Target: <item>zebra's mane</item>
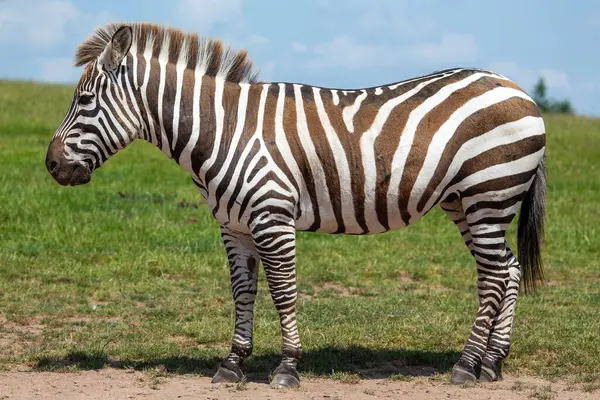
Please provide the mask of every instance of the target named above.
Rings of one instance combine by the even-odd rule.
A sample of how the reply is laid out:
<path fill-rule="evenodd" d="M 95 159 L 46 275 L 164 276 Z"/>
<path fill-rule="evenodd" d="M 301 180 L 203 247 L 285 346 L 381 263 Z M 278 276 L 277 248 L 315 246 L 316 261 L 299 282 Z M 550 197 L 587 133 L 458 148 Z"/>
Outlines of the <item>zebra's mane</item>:
<path fill-rule="evenodd" d="M 152 53 L 154 57 L 167 57 L 172 64 L 185 63 L 186 68 L 193 70 L 200 69 L 202 73 L 209 76 L 222 78 L 228 81 L 238 83 L 257 83 L 257 73 L 253 71 L 252 61 L 248 59 L 246 50 L 235 51 L 218 40 L 201 38 L 195 33 L 184 33 L 179 29 L 160 26 L 148 23 L 139 23 L 127 24 L 117 23 L 98 28 L 94 34 L 78 46 L 75 57 L 75 66 L 84 66 L 97 59 L 110 41 L 114 33 L 122 26 L 129 25 L 133 31 L 132 51 L 139 55 L 143 54 L 148 45 L 152 45 Z M 161 51 L 168 45 L 168 53 Z"/>

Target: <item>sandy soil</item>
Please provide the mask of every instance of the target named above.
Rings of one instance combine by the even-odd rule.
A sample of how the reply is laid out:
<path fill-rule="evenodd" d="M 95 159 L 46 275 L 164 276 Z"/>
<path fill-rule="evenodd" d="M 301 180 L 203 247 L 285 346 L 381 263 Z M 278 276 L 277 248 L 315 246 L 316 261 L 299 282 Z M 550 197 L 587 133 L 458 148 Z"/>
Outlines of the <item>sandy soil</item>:
<path fill-rule="evenodd" d="M 230 385 L 211 385 L 209 377 L 187 376 L 158 376 L 145 372 L 111 369 L 68 373 L 36 372 L 8 372 L 0 373 L 0 399 L 59 399 L 63 400 L 80 399 L 231 399 L 288 399 L 292 400 L 305 399 L 349 400 L 360 399 L 406 399 L 425 400 L 448 399 L 498 399 L 511 400 L 522 399 L 559 400 L 600 399 L 600 391 L 588 393 L 571 388 L 568 384 L 559 382 L 548 382 L 528 377 L 513 377 L 507 376 L 503 382 L 469 387 L 456 387 L 435 379 L 421 378 L 408 382 L 377 379 L 346 382 L 318 379 L 303 379 L 301 389 L 294 391 L 279 391 L 271 389 L 263 382 L 250 382 L 242 386 Z"/>

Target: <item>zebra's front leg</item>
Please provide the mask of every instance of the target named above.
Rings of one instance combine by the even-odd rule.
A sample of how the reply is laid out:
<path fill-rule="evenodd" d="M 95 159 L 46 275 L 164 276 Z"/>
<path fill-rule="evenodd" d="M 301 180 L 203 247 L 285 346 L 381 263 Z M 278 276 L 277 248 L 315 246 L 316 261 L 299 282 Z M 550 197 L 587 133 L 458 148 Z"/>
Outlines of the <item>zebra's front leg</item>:
<path fill-rule="evenodd" d="M 217 372 L 212 379 L 212 383 L 219 383 L 226 382 L 233 383 L 241 381 L 244 377 L 241 367 L 242 362 L 251 355 L 253 347 L 252 333 L 253 327 L 253 312 L 255 299 L 257 291 L 257 280 L 260 259 L 255 247 L 251 236 L 233 232 L 221 226 L 221 233 L 228 257 L 230 269 L 231 286 L 235 307 L 235 328 L 230 355 L 221 363 Z"/>
<path fill-rule="evenodd" d="M 481 366 L 480 380 L 486 382 L 494 381 L 502 379 L 501 368 L 502 361 L 508 356 L 510 349 L 512 323 L 514 318 L 521 277 L 521 268 L 519 263 L 506 243 L 507 256 L 509 273 L 510 277 L 506 291 L 498 312 L 493 322 L 486 352 L 483 358 Z"/>
<path fill-rule="evenodd" d="M 282 358 L 281 362 L 271 375 L 270 385 L 274 388 L 299 388 L 300 380 L 297 370 L 297 365 L 302 355 L 302 350 L 296 320 L 296 301 L 297 297 L 295 255 L 295 228 L 293 223 L 286 224 L 270 220 L 268 221 L 260 222 L 253 226 L 253 234 L 256 246 L 262 261 L 271 296 L 280 318 L 282 337 Z"/>

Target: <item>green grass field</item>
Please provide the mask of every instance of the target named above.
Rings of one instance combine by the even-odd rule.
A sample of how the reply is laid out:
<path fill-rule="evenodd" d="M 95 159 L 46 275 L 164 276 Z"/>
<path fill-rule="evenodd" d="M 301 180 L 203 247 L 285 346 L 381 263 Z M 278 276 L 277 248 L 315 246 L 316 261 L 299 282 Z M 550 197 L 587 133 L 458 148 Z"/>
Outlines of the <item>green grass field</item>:
<path fill-rule="evenodd" d="M 64 370 L 98 368 L 108 365 L 121 368 L 158 368 L 173 373 L 211 373 L 228 351 L 233 328 L 233 310 L 226 259 L 216 223 L 186 173 L 149 144 L 138 141 L 120 153 L 94 174 L 91 184 L 80 187 L 60 187 L 47 172 L 44 163 L 46 148 L 70 101 L 73 88 L 0 81 L 0 364 L 9 369 L 22 364 L 38 370 Z M 298 234 L 299 325 L 306 356 L 300 367 L 303 374 L 338 377 L 407 375 L 419 370 L 414 366 L 429 366 L 444 376 L 458 358 L 469 333 L 477 307 L 475 266 L 453 224 L 438 208 L 415 225 L 398 232 L 368 237 L 336 236 L 306 233 Z M 547 232 L 544 253 L 548 284 L 533 295 L 520 297 L 514 330 L 512 352 L 504 368 L 509 373 L 566 378 L 600 387 L 600 120 L 568 117 L 547 117 L 549 178 Z M 261 275 L 255 326 L 255 353 L 244 368 L 262 378 L 277 365 L 280 346 L 279 323 Z M 510 242 L 516 246 L 514 222 Z"/>

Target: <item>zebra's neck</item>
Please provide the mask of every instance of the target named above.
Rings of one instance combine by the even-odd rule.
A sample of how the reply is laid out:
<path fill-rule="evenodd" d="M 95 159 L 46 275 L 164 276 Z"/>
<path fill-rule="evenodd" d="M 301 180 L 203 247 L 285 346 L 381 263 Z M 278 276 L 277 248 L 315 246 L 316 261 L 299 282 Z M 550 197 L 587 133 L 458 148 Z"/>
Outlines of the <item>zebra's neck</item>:
<path fill-rule="evenodd" d="M 223 138 L 231 134 L 235 126 L 240 89 L 250 84 L 235 84 L 226 82 L 222 79 L 205 75 L 201 72 L 187 69 L 153 59 L 149 63 L 152 67 L 146 78 L 145 74 L 141 86 L 141 108 L 146 110 L 146 131 L 143 138 L 155 145 L 164 153 L 179 164 L 194 176 L 203 179 L 214 157 Z"/>

